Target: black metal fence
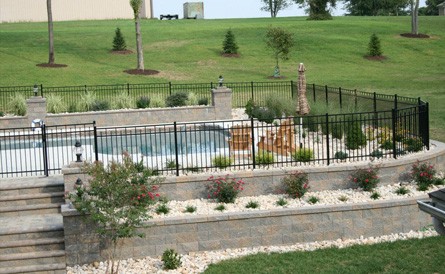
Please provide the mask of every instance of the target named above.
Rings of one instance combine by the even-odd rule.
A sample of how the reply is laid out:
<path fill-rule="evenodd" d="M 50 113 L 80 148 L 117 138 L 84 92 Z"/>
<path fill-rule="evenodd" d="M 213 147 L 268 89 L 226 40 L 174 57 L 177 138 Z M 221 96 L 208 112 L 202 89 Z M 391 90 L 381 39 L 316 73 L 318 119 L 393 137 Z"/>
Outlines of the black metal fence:
<path fill-rule="evenodd" d="M 75 125 L 44 126 L 40 128 L 0 129 L 0 171 L 1 177 L 57 174 L 63 166 L 76 159 L 73 149 L 76 140 L 80 141 L 84 150 L 82 158 L 88 161 L 100 160 L 106 164 L 112 161 L 121 161 L 123 151 L 128 151 L 132 156 L 134 161 L 141 161 L 146 167 L 156 171 L 160 174 L 173 174 L 177 175 L 194 172 L 210 172 L 228 169 L 254 169 L 264 165 L 276 167 L 309 165 L 314 164 L 329 165 L 333 163 L 359 161 L 380 158 L 396 158 L 408 153 L 429 149 L 429 127 L 428 104 L 417 99 L 393 97 L 392 103 L 388 97 L 376 95 L 362 97 L 370 103 L 370 111 L 351 113 L 314 115 L 299 117 L 276 118 L 271 125 L 254 119 L 162 124 L 125 127 L 97 127 L 95 123 Z M 315 85 L 314 102 L 328 98 L 327 102 L 337 102 L 340 107 L 348 101 L 364 101 L 354 92 L 342 90 L 338 93 L 328 91 L 323 98 Z M 386 105 L 400 107 L 383 110 Z M 399 106 L 410 102 L 414 104 L 406 107 Z"/>
<path fill-rule="evenodd" d="M 143 96 L 164 101 L 170 95 L 177 92 L 193 92 L 197 98 L 207 98 L 210 102 L 211 96 L 210 90 L 217 87 L 217 83 L 174 84 L 170 82 L 168 83 L 130 84 L 69 86 L 61 87 L 48 87 L 41 85 L 37 86 L 38 95 L 45 97 L 53 95 L 58 96 L 69 109 L 70 105 L 79 101 L 82 97 L 90 92 L 94 93 L 95 99 L 108 102 L 111 106 L 118 105 L 122 95 L 131 97 L 134 101 Z M 307 97 L 311 103 L 325 103 L 331 108 L 346 108 L 350 111 L 378 111 L 402 108 L 419 104 L 420 98 L 410 98 L 401 96 L 380 94 L 347 89 L 307 84 Z M 251 98 L 258 105 L 263 105 L 271 98 L 278 98 L 291 99 L 297 97 L 297 87 L 295 81 L 275 81 L 271 82 L 229 82 L 224 84 L 232 90 L 232 107 L 244 107 Z M 34 94 L 34 86 L 15 86 L 13 87 L 0 87 L 0 112 L 6 113 L 12 99 L 16 96 L 28 98 Z"/>

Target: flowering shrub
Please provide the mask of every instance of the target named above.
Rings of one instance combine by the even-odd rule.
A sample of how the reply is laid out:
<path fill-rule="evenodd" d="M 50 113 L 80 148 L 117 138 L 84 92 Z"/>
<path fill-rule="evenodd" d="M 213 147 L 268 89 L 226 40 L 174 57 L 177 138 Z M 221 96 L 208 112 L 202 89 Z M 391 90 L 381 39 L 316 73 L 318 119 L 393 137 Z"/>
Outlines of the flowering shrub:
<path fill-rule="evenodd" d="M 212 176 L 208 178 L 209 184 L 207 185 L 208 195 L 208 199 L 214 199 L 218 202 L 223 203 L 234 203 L 237 196 L 244 188 L 243 187 L 244 183 L 241 179 L 229 178 L 229 174 L 224 177 L 218 177 L 216 178 Z"/>
<path fill-rule="evenodd" d="M 355 184 L 357 185 L 365 191 L 371 191 L 376 187 L 380 180 L 378 176 L 377 176 L 379 169 L 374 167 L 370 167 L 367 169 L 359 169 L 353 172 L 350 177 L 350 181 Z"/>
<path fill-rule="evenodd" d="M 416 183 L 418 187 L 419 190 L 424 191 L 428 189 L 432 184 L 434 184 L 436 171 L 434 168 L 434 166 L 429 163 L 422 163 L 418 162 L 412 165 L 411 174 L 410 172 L 411 177 Z"/>
<path fill-rule="evenodd" d="M 307 173 L 298 171 L 295 171 L 284 177 L 281 182 L 284 186 L 284 192 L 293 198 L 300 198 L 304 196 L 305 194 L 309 189 L 309 182 Z"/>

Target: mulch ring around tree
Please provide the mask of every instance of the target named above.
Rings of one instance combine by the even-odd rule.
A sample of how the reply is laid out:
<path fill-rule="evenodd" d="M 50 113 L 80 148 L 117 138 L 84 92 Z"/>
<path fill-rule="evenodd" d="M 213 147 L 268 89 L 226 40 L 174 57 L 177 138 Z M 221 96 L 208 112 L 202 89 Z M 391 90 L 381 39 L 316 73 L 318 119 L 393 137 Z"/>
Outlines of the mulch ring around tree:
<path fill-rule="evenodd" d="M 365 59 L 375 61 L 382 61 L 387 59 L 387 57 L 385 56 L 364 56 Z"/>
<path fill-rule="evenodd" d="M 52 68 L 60 68 L 67 67 L 67 65 L 65 64 L 56 64 L 52 63 L 54 64 L 46 63 L 43 63 L 35 65 L 39 67 Z"/>
<path fill-rule="evenodd" d="M 408 38 L 430 38 L 430 36 L 425 34 L 419 34 L 421 33 L 417 34 L 407 33 L 403 33 L 401 34 L 400 35 L 400 36 Z"/>
<path fill-rule="evenodd" d="M 269 79 L 276 80 L 286 79 L 288 77 L 284 76 L 277 76 L 279 77 L 271 76 L 266 77 Z"/>
<path fill-rule="evenodd" d="M 120 55 L 124 55 L 131 54 L 134 52 L 130 50 L 111 50 L 110 53 Z"/>
<path fill-rule="evenodd" d="M 236 53 L 221 53 L 222 58 L 223 57 L 234 58 L 239 58 L 240 56 L 240 54 Z"/>
<path fill-rule="evenodd" d="M 131 69 L 123 71 L 129 74 L 136 75 L 155 75 L 159 73 L 160 72 L 156 70 L 144 69 L 146 70 L 132 69 Z"/>

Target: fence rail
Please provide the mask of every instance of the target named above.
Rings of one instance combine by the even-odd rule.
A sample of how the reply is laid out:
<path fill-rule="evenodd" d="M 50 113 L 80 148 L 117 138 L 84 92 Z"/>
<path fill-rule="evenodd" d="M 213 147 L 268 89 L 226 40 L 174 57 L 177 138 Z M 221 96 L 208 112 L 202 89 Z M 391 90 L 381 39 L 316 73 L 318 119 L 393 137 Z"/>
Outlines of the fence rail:
<path fill-rule="evenodd" d="M 160 174 L 172 174 L 177 175 L 194 172 L 209 172 L 221 170 L 229 170 L 254 169 L 264 165 L 276 167 L 293 166 L 303 166 L 312 164 L 329 165 L 333 163 L 361 161 L 376 158 L 396 158 L 406 154 L 429 148 L 429 127 L 428 104 L 418 100 L 418 105 L 381 111 L 373 103 L 371 111 L 341 114 L 328 114 L 297 117 L 276 118 L 271 125 L 254 119 L 202 122 L 172 123 L 166 124 L 118 127 L 97 127 L 95 123 L 72 125 L 43 126 L 38 128 L 0 129 L 0 177 L 47 175 L 60 172 L 61 168 L 76 159 L 73 147 L 76 141 L 80 141 L 84 150 L 82 157 L 88 161 L 101 161 L 105 164 L 122 159 L 122 153 L 127 150 L 137 162 L 141 161 L 146 167 L 156 171 Z M 345 100 L 337 94 L 338 104 Z M 370 102 L 386 102 L 384 96 L 377 101 Z M 391 105 L 396 106 L 394 100 Z"/>

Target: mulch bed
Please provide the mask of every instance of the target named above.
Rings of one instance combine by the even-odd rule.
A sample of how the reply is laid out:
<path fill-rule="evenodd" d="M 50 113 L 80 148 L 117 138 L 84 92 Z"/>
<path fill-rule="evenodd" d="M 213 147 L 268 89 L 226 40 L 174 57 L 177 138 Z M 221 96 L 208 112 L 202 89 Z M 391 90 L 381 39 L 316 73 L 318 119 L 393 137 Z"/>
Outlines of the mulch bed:
<path fill-rule="evenodd" d="M 155 75 L 159 73 L 160 72 L 156 70 L 144 69 L 146 70 L 132 69 L 131 69 L 123 71 L 129 74 L 136 75 Z"/>
<path fill-rule="evenodd" d="M 385 56 L 364 56 L 365 59 L 376 61 L 382 61 L 387 59 L 387 57 Z"/>
<path fill-rule="evenodd" d="M 416 35 L 417 34 L 407 33 L 403 33 L 401 34 L 400 35 L 400 36 L 408 38 L 421 38 L 425 39 L 426 38 L 430 38 L 430 36 L 425 34 L 420 34 L 420 33 Z"/>
<path fill-rule="evenodd" d="M 67 67 L 67 65 L 65 64 L 54 64 L 46 63 L 43 63 L 35 65 L 39 67 L 52 68 L 60 68 Z"/>
<path fill-rule="evenodd" d="M 119 51 L 111 50 L 110 53 L 119 55 L 123 55 L 132 54 L 133 52 L 134 51 L 128 50 L 123 50 Z"/>

